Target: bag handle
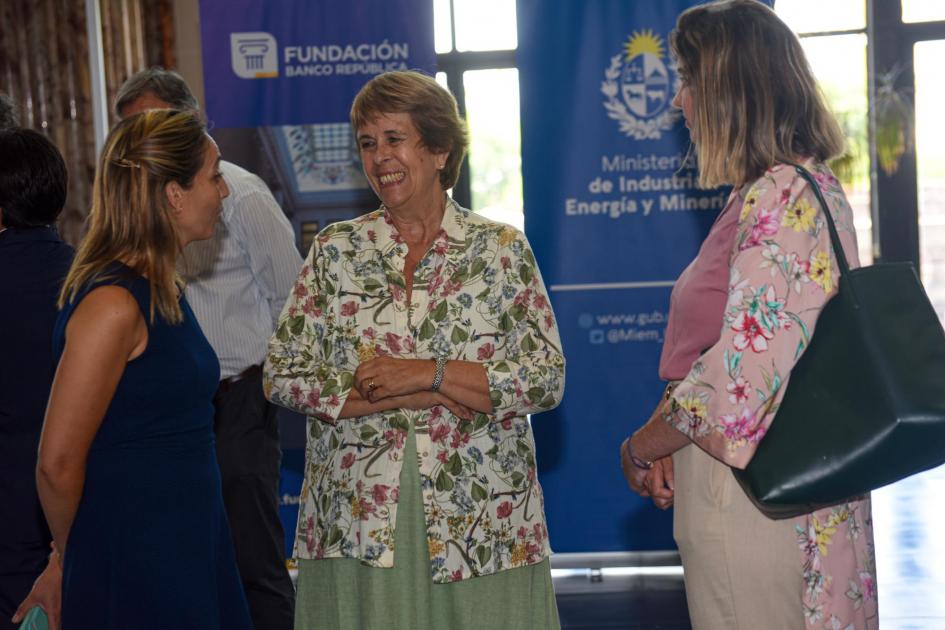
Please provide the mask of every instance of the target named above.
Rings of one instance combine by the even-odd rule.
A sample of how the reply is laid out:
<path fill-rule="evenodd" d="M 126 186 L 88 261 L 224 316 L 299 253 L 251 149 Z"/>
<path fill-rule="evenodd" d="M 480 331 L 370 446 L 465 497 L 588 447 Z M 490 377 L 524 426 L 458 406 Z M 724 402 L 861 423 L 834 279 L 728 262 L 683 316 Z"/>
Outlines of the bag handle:
<path fill-rule="evenodd" d="M 797 163 L 785 162 L 795 168 L 796 172 L 804 178 L 810 185 L 823 210 L 828 226 L 831 242 L 834 250 L 834 254 L 840 269 L 841 276 L 846 275 L 850 270 L 835 223 L 825 199 L 820 188 L 812 174 L 805 168 Z"/>

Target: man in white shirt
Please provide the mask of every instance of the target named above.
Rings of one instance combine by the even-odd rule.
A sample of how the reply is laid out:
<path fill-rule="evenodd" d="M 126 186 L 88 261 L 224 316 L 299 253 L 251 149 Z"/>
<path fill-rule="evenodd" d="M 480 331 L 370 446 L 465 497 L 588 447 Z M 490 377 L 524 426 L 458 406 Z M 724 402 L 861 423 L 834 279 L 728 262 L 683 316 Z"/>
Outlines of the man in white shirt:
<path fill-rule="evenodd" d="M 295 247 L 293 229 L 263 180 L 234 164 L 222 160 L 220 168 L 231 194 L 224 200 L 221 220 L 212 239 L 187 245 L 178 270 L 186 283 L 185 293 L 201 327 L 220 360 L 221 380 L 215 399 L 214 429 L 225 502 L 241 576 L 256 630 L 289 630 L 293 627 L 294 591 L 285 565 L 284 534 L 278 514 L 278 484 L 281 453 L 274 406 L 264 399 L 260 373 L 269 338 L 303 262 Z M 180 75 L 157 67 L 135 74 L 122 85 L 116 97 L 115 112 L 122 118 L 147 109 L 168 108 L 198 111 L 200 106 Z"/>

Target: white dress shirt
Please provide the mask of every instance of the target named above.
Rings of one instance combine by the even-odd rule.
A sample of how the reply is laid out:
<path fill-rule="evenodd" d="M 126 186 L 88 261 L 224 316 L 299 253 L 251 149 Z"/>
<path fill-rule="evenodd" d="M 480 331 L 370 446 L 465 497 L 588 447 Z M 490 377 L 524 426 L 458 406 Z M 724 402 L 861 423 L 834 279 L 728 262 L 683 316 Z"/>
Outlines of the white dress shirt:
<path fill-rule="evenodd" d="M 222 379 L 236 375 L 252 365 L 261 364 L 266 354 L 268 341 L 302 264 L 302 260 L 296 248 L 293 228 L 266 185 L 259 177 L 232 163 L 221 161 L 220 168 L 231 194 L 224 200 L 221 219 L 211 240 L 193 242 L 186 247 L 177 268 L 186 284 L 185 293 L 201 327 L 219 359 Z"/>

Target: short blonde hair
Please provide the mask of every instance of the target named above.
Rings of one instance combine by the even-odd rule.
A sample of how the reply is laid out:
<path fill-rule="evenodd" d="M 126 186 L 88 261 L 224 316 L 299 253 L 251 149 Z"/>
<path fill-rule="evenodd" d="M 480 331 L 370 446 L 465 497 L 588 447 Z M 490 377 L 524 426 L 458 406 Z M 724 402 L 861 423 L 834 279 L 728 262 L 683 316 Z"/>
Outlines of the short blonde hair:
<path fill-rule="evenodd" d="M 459 114 L 457 103 L 453 95 L 432 78 L 417 71 L 393 71 L 378 75 L 365 84 L 354 99 L 350 113 L 352 129 L 355 134 L 360 127 L 382 114 L 397 113 L 409 113 L 413 125 L 418 130 L 423 146 L 433 153 L 448 153 L 446 164 L 440 172 L 440 183 L 444 190 L 452 188 L 458 179 L 460 168 L 468 147 L 468 138 L 465 124 Z"/>
<path fill-rule="evenodd" d="M 80 289 L 116 261 L 121 261 L 148 279 L 151 291 L 151 322 L 156 308 L 168 322 L 179 323 L 183 318 L 178 299 L 179 284 L 175 264 L 180 245 L 165 190 L 167 183 L 176 182 L 185 188 L 190 188 L 203 163 L 205 149 L 210 139 L 197 113 L 163 109 L 146 111 L 123 119 L 111 130 L 102 151 L 94 182 L 92 208 L 88 218 L 88 230 L 79 247 L 60 294 L 59 307 L 76 296 Z"/>
<path fill-rule="evenodd" d="M 726 184 L 740 185 L 755 179 L 776 163 L 811 157 L 824 161 L 841 154 L 845 145 L 843 133 L 826 104 L 798 39 L 771 9 L 756 0 L 720 0 L 688 9 L 679 16 L 669 42 L 682 79 L 688 86 L 693 102 L 694 120 L 690 120 L 698 159 L 700 186 L 711 187 Z"/>

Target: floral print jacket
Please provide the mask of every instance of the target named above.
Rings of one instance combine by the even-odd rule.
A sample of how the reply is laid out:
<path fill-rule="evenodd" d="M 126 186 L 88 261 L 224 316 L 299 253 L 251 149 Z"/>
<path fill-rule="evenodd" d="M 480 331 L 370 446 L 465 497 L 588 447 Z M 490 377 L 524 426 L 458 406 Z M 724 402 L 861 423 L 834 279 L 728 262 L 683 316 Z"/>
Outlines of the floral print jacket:
<path fill-rule="evenodd" d="M 673 393 L 675 412 L 668 421 L 712 455 L 735 468 L 747 465 L 772 422 L 789 381 L 791 369 L 810 342 L 820 310 L 837 290 L 838 269 L 820 205 L 806 181 L 790 165 L 776 165 L 746 189 L 731 255 L 728 299 L 719 340 L 702 355 Z M 872 628 L 878 626 L 875 569 L 869 496 L 860 500 L 796 518 L 796 530 L 805 583 L 803 607 L 809 628 Z M 859 266 L 851 209 L 838 182 L 826 166 L 808 161 L 808 165 L 831 208 L 850 267 Z"/>
<path fill-rule="evenodd" d="M 539 562 L 550 554 L 540 486 L 537 479 L 534 441 L 526 415 L 555 408 L 563 394 L 565 365 L 554 315 L 530 246 L 521 232 L 469 212 L 450 200 L 433 246 L 415 268 L 411 304 L 407 304 L 404 271 L 407 248 L 383 207 L 355 220 L 333 224 L 318 234 L 271 340 L 264 371 L 264 388 L 272 401 L 307 415 L 307 449 L 294 556 L 300 558 L 352 557 L 377 568 L 393 566 L 395 546 L 394 535 L 404 443 L 411 422 L 415 427 L 432 578 L 436 582 L 450 582 Z M 359 363 L 380 354 L 404 358 L 447 358 L 482 362 L 487 373 L 494 414 L 477 414 L 473 421 L 460 420 L 442 406 L 420 411 L 396 410 L 343 420 L 336 419 L 353 384 L 353 373 Z"/>

